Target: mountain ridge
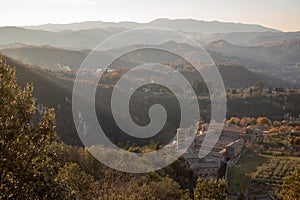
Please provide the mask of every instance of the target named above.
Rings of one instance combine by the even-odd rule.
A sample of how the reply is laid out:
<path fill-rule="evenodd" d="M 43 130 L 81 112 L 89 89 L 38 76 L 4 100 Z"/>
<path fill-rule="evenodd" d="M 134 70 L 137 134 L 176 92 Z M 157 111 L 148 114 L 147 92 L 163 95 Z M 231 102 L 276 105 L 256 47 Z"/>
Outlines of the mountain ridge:
<path fill-rule="evenodd" d="M 83 49 L 93 49 L 97 45 L 109 37 L 121 32 L 124 29 L 113 28 L 101 29 L 99 28 L 86 30 L 74 31 L 68 31 L 54 32 L 28 29 L 17 27 L 0 27 L 0 45 L 6 45 L 14 43 L 21 43 L 25 45 L 32 45 L 36 46 L 47 45 L 63 48 L 82 50 Z M 214 34 L 210 34 L 192 33 L 182 32 L 202 44 L 207 44 L 213 41 L 222 39 L 236 45 L 243 46 L 249 46 L 258 45 L 290 39 L 300 39 L 300 32 L 287 33 L 281 32 L 256 32 L 258 33 L 250 32 L 229 33 L 221 34 L 222 33 Z M 151 38 L 155 36 L 149 33 L 147 36 L 145 33 L 145 38 Z M 167 38 L 165 34 L 161 36 Z"/>
<path fill-rule="evenodd" d="M 33 26 L 24 26 L 24 28 L 30 29 L 51 31 L 55 32 L 59 32 L 65 30 L 70 30 L 75 31 L 82 30 L 86 30 L 94 28 L 124 28 L 128 29 L 137 28 L 149 27 L 168 28 L 174 29 L 180 31 L 190 32 L 209 33 L 218 33 L 241 32 L 265 32 L 269 31 L 274 32 L 281 32 L 281 31 L 274 29 L 255 24 L 248 24 L 231 22 L 209 21 L 200 20 L 192 19 L 177 19 L 159 18 L 154 20 L 147 23 L 141 23 L 128 21 L 126 22 L 114 22 L 94 21 L 78 22 L 66 24 L 45 24 Z"/>

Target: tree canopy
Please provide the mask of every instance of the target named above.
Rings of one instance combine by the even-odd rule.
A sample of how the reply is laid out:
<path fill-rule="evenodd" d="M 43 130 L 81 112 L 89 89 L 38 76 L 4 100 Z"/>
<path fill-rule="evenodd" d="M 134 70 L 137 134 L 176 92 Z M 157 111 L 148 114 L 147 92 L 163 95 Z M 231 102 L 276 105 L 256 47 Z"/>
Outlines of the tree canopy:
<path fill-rule="evenodd" d="M 296 170 L 290 175 L 285 178 L 283 183 L 281 193 L 283 197 L 284 200 L 293 200 L 300 199 L 300 189 L 299 191 L 300 185 L 300 171 L 297 167 Z"/>
<path fill-rule="evenodd" d="M 59 154 L 59 149 L 56 141 L 57 137 L 54 130 L 55 126 L 55 114 L 53 109 L 50 109 L 45 112 L 40 122 L 34 127 L 31 121 L 35 111 L 35 101 L 32 96 L 33 86 L 28 84 L 22 89 L 16 84 L 16 74 L 15 69 L 9 67 L 4 59 L 0 56 L 0 104 L 1 108 L 0 113 L 0 131 L 1 135 L 0 140 L 1 177 L 0 182 L 0 192 L 3 198 L 8 199 L 33 199 L 54 198 L 59 199 L 64 194 L 64 186 L 54 180 L 59 164 L 58 156 Z"/>
<path fill-rule="evenodd" d="M 227 199 L 227 195 L 228 189 L 227 183 L 225 179 L 212 179 L 212 178 L 208 181 L 203 180 L 205 179 L 199 178 L 198 178 L 197 182 L 196 187 L 194 190 L 194 199 L 197 200 L 223 200 Z"/>

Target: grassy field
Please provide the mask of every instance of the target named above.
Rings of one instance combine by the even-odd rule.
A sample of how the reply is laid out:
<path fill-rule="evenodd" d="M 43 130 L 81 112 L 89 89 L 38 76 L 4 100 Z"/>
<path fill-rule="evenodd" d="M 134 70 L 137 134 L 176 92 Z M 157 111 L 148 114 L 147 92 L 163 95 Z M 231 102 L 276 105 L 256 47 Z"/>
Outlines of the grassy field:
<path fill-rule="evenodd" d="M 229 188 L 231 192 L 240 192 L 245 190 L 250 184 L 251 178 L 251 174 L 255 172 L 257 167 L 267 162 L 272 158 L 270 157 L 263 156 L 253 152 L 249 152 L 240 158 L 236 165 L 232 166 L 228 168 L 228 174 Z"/>

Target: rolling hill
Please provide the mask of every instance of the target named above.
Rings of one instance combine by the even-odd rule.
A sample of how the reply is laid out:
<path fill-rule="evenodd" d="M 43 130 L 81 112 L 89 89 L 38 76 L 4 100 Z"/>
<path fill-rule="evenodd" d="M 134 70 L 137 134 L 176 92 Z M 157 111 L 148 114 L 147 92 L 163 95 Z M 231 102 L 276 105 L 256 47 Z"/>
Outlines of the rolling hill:
<path fill-rule="evenodd" d="M 220 68 L 225 68 L 223 76 L 225 82 L 228 87 L 248 87 L 258 81 L 263 81 L 267 85 L 275 86 L 296 87 L 298 78 L 296 72 L 299 68 L 292 68 L 279 63 L 284 63 L 295 58 L 297 59 L 299 54 L 297 40 L 284 41 L 277 43 L 271 43 L 264 46 L 242 47 L 231 44 L 223 40 L 219 40 L 211 43 L 205 47 L 216 63 L 220 64 Z M 45 46 L 38 47 L 32 46 L 25 46 L 27 47 L 3 49 L 2 53 L 21 62 L 51 70 L 75 71 L 78 70 L 82 62 L 90 51 L 82 51 L 70 50 Z M 132 67 L 142 63 L 155 62 L 165 63 L 178 61 L 177 57 L 160 52 L 148 50 L 149 51 L 140 51 L 126 55 L 118 59 L 111 67 Z M 133 49 L 138 47 L 143 48 L 143 45 L 135 45 L 118 49 L 114 49 L 103 52 L 96 52 L 97 59 L 108 60 L 121 51 Z M 172 49 L 188 49 L 187 56 L 192 56 L 194 52 L 200 51 L 196 48 L 185 44 L 170 41 L 156 46 L 158 48 L 167 46 Z M 239 77 L 244 77 L 244 80 L 238 80 Z M 98 66 L 97 63 L 93 63 L 93 66 Z M 272 60 L 273 56 L 276 62 Z"/>
<path fill-rule="evenodd" d="M 219 40 L 211 43 L 205 46 L 207 50 L 217 52 L 227 56 L 234 56 L 245 59 L 256 61 L 271 63 L 276 64 L 274 63 L 300 62 L 300 39 L 291 39 L 277 42 L 267 43 L 263 45 L 246 47 L 234 45 L 229 43 L 224 40 Z"/>
<path fill-rule="evenodd" d="M 43 69 L 20 63 L 10 58 L 6 58 L 8 64 L 13 67 L 16 67 L 18 83 L 23 86 L 27 83 L 33 83 L 35 88 L 34 93 L 34 97 L 36 100 L 37 110 L 35 118 L 38 118 L 43 111 L 50 107 L 55 108 L 57 116 L 57 126 L 56 131 L 61 140 L 72 145 L 82 145 L 74 125 L 72 111 L 72 91 L 73 83 L 72 79 L 65 79 L 48 70 Z M 265 99 L 265 97 L 256 96 L 250 97 L 246 99 L 237 97 L 228 99 L 228 109 L 227 116 L 266 116 L 272 119 L 279 119 L 283 116 L 285 112 L 299 113 L 297 101 L 299 94 L 295 94 L 287 98 L 290 103 L 286 110 L 282 110 L 280 96 L 269 99 Z M 103 127 L 110 138 L 115 142 L 124 142 L 130 139 L 127 134 L 120 134 L 120 130 L 114 126 L 113 120 L 108 106 L 111 89 L 105 89 L 100 95 L 97 91 L 96 99 L 101 97 L 101 101 L 97 101 L 96 108 L 97 113 L 101 120 Z M 248 82 L 248 76 L 250 81 L 258 81 L 261 79 L 240 66 L 220 66 L 220 70 L 226 85 L 230 83 L 234 87 L 236 83 L 239 87 L 243 79 L 243 84 Z M 152 100 L 148 96 L 146 102 L 144 94 L 138 95 L 132 101 L 133 106 L 131 111 L 133 116 L 142 116 L 148 113 L 148 107 L 159 100 L 163 101 L 163 103 L 167 103 L 169 111 L 175 117 L 177 107 L 169 103 L 173 101 L 171 96 L 165 96 Z M 207 100 L 201 100 L 200 105 L 203 113 L 210 113 L 205 111 L 209 103 Z M 139 118 L 140 123 L 147 123 L 147 117 L 145 118 Z M 168 122 L 166 128 L 174 127 L 174 122 Z M 167 135 L 162 138 L 172 136 L 172 131 L 167 131 Z M 87 104 L 83 98 L 83 105 Z M 94 144 L 93 139 L 90 144 Z M 202 116 L 206 118 L 210 116 Z M 142 141 L 137 140 L 137 143 Z"/>
<path fill-rule="evenodd" d="M 17 43 L 28 45 L 38 46 L 47 45 L 62 48 L 75 49 L 79 50 L 86 49 L 92 49 L 106 39 L 111 36 L 128 29 L 118 28 L 93 28 L 86 30 L 78 30 L 74 31 L 66 30 L 58 32 L 45 31 L 15 27 L 0 27 L 0 46 L 5 46 Z M 277 42 L 292 39 L 300 39 L 300 32 L 289 33 L 279 32 L 246 32 L 224 33 L 204 34 L 197 32 L 189 32 L 183 29 L 182 33 L 186 34 L 202 44 L 207 44 L 214 41 L 220 40 L 224 40 L 239 46 L 247 46 L 262 45 L 266 43 Z M 159 36 L 149 33 L 142 36 L 150 42 L 155 43 L 155 37 Z M 160 37 L 164 37 L 166 41 L 170 40 L 168 35 L 160 35 Z M 141 35 L 136 35 L 136 37 L 141 37 Z"/>
<path fill-rule="evenodd" d="M 25 46 L 27 47 L 13 48 L 4 49 L 1 51 L 5 55 L 23 63 L 37 66 L 46 69 L 50 70 L 67 71 L 74 71 L 78 70 L 81 64 L 86 57 L 90 51 L 88 50 L 84 50 L 80 51 L 57 48 L 49 46 Z M 94 53 L 98 60 L 111 60 L 112 56 L 106 52 L 102 52 L 99 51 Z M 136 64 L 130 61 L 120 60 L 114 63 L 115 66 L 122 66 L 127 67 Z M 90 69 L 97 69 L 98 63 L 91 63 Z"/>
<path fill-rule="evenodd" d="M 243 32 L 227 33 L 205 34 L 192 34 L 193 38 L 198 40 L 203 44 L 208 44 L 212 42 L 220 40 L 224 40 L 232 44 L 240 46 L 256 46 L 263 45 L 267 43 L 278 42 L 291 39 L 300 39 L 300 32 L 271 32 L 267 31 L 269 32 Z"/>
<path fill-rule="evenodd" d="M 27 45 L 31 45 L 38 46 L 47 45 L 72 49 L 91 49 L 108 37 L 120 31 L 112 30 L 97 29 L 74 31 L 70 31 L 54 32 L 37 30 L 33 30 L 16 27 L 0 27 L 0 45 L 8 45 L 12 43 L 22 43 Z"/>
<path fill-rule="evenodd" d="M 194 32 L 210 34 L 213 33 L 218 33 L 241 32 L 265 32 L 269 31 L 274 32 L 280 32 L 277 30 L 265 27 L 259 25 L 245 24 L 228 22 L 210 21 L 205 21 L 190 19 L 173 19 L 161 18 L 155 20 L 148 23 L 124 22 L 115 23 L 113 22 L 106 22 L 98 21 L 82 22 L 67 24 L 48 24 L 36 26 L 28 26 L 24 28 L 39 30 L 54 31 L 73 30 L 71 31 L 85 30 L 97 28 L 122 28 L 129 29 L 136 28 L 151 27 L 168 28 L 173 29 L 178 31 L 189 32 Z"/>
<path fill-rule="evenodd" d="M 277 42 L 269 43 L 262 45 L 246 47 L 234 45 L 227 42 L 223 40 L 219 40 L 211 43 L 205 46 L 205 47 L 209 52 L 216 62 L 224 62 L 228 61 L 236 63 L 244 66 L 248 69 L 254 71 L 259 71 L 265 74 L 273 77 L 279 80 L 284 80 L 291 83 L 295 86 L 299 87 L 300 78 L 299 74 L 300 68 L 300 39 L 290 39 Z"/>

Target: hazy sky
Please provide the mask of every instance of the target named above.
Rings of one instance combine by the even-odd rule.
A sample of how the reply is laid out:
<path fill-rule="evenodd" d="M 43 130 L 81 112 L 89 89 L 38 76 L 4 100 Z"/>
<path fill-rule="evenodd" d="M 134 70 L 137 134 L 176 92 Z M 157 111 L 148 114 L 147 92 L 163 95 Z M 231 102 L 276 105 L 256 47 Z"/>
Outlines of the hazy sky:
<path fill-rule="evenodd" d="M 0 0 L 1 9 L 0 14 L 0 26 L 29 25 L 33 25 L 49 23 L 66 23 L 92 20 L 113 21 L 117 22 L 122 21 L 127 21 L 148 22 L 157 18 L 190 18 L 213 21 L 213 20 L 224 21 L 258 24 L 285 31 L 300 31 L 300 0 L 184 0 L 91 0 Z"/>

